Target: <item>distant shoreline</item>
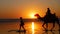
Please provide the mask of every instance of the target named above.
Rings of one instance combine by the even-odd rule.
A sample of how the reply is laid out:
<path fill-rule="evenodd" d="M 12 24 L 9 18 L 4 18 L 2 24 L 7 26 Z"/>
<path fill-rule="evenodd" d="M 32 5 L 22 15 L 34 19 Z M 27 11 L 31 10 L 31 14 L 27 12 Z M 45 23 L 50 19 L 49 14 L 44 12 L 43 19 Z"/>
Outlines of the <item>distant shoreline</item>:
<path fill-rule="evenodd" d="M 0 22 L 19 22 L 21 20 L 19 19 L 0 19 Z M 40 20 L 36 19 L 23 19 L 24 22 L 38 22 Z M 59 20 L 60 22 L 60 17 Z"/>
<path fill-rule="evenodd" d="M 0 22 L 16 22 L 20 21 L 20 19 L 0 19 Z M 24 22 L 34 22 L 38 20 L 39 19 L 23 19 Z"/>

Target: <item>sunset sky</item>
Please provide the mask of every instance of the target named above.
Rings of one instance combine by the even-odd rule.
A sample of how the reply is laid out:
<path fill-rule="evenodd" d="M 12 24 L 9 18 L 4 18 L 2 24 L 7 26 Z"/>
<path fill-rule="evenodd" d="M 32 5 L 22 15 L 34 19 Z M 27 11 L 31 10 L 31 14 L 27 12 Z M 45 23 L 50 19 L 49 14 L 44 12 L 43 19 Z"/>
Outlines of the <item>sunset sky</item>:
<path fill-rule="evenodd" d="M 33 15 L 37 13 L 42 17 L 44 16 L 46 12 L 48 7 L 50 8 L 52 13 L 54 13 L 54 11 L 59 18 L 60 16 L 60 0 L 0 0 L 0 18 L 17 18 L 21 17 L 26 18 L 33 18 Z"/>

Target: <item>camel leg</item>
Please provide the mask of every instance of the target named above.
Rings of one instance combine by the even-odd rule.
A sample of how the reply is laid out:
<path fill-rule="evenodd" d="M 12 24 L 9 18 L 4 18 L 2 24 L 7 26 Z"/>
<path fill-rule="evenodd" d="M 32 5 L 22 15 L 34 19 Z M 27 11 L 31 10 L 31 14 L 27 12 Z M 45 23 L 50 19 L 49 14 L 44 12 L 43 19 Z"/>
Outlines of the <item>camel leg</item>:
<path fill-rule="evenodd" d="M 58 22 L 59 28 L 59 32 L 60 30 L 60 24 Z"/>
<path fill-rule="evenodd" d="M 46 30 L 46 29 L 48 26 L 46 23 L 43 23 L 42 27 Z M 46 24 L 46 28 L 43 26 Z"/>
<path fill-rule="evenodd" d="M 59 32 L 60 30 L 60 23 L 59 25 Z"/>
<path fill-rule="evenodd" d="M 52 31 L 55 26 L 55 23 L 53 23 L 53 27 L 51 29 Z"/>
<path fill-rule="evenodd" d="M 57 20 L 56 20 L 59 26 L 59 32 L 60 30 L 60 23 L 58 17 Z"/>
<path fill-rule="evenodd" d="M 58 32 L 59 30 L 59 34 L 60 34 L 60 24 L 58 22 L 59 28 Z"/>
<path fill-rule="evenodd" d="M 44 27 L 45 23 L 44 22 L 42 26 L 45 30 L 46 28 Z"/>
<path fill-rule="evenodd" d="M 59 34 L 60 34 L 60 24 L 58 22 L 59 28 L 58 32 L 59 30 Z"/>
<path fill-rule="evenodd" d="M 60 30 L 60 25 L 59 21 L 57 22 L 59 26 L 59 32 Z"/>
<path fill-rule="evenodd" d="M 59 34 L 60 34 L 60 23 L 58 19 L 57 18 L 57 22 L 59 26 Z"/>
<path fill-rule="evenodd" d="M 48 30 L 48 23 L 46 23 L 46 30 Z"/>

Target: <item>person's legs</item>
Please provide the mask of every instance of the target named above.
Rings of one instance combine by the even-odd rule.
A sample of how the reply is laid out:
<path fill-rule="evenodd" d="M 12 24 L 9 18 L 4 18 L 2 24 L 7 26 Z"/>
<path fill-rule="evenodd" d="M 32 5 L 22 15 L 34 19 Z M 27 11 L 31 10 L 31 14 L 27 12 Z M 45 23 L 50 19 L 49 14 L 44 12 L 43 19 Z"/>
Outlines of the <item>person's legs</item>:
<path fill-rule="evenodd" d="M 22 25 L 22 27 L 25 31 L 24 25 Z"/>
<path fill-rule="evenodd" d="M 21 30 L 21 26 L 20 24 L 20 28 Z"/>

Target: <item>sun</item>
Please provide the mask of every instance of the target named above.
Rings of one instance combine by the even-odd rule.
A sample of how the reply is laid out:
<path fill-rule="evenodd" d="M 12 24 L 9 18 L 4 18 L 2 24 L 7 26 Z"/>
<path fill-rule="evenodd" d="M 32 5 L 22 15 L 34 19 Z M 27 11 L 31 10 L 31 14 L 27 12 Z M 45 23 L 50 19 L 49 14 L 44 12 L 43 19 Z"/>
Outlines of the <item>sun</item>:
<path fill-rule="evenodd" d="M 37 10 L 29 10 L 29 17 L 32 18 L 36 18 L 34 15 L 38 13 Z"/>
<path fill-rule="evenodd" d="M 35 13 L 31 13 L 30 16 L 30 18 L 37 18 L 33 15 L 35 15 Z"/>
<path fill-rule="evenodd" d="M 34 19 L 34 13 L 33 13 L 30 15 L 32 19 L 33 17 Z"/>

